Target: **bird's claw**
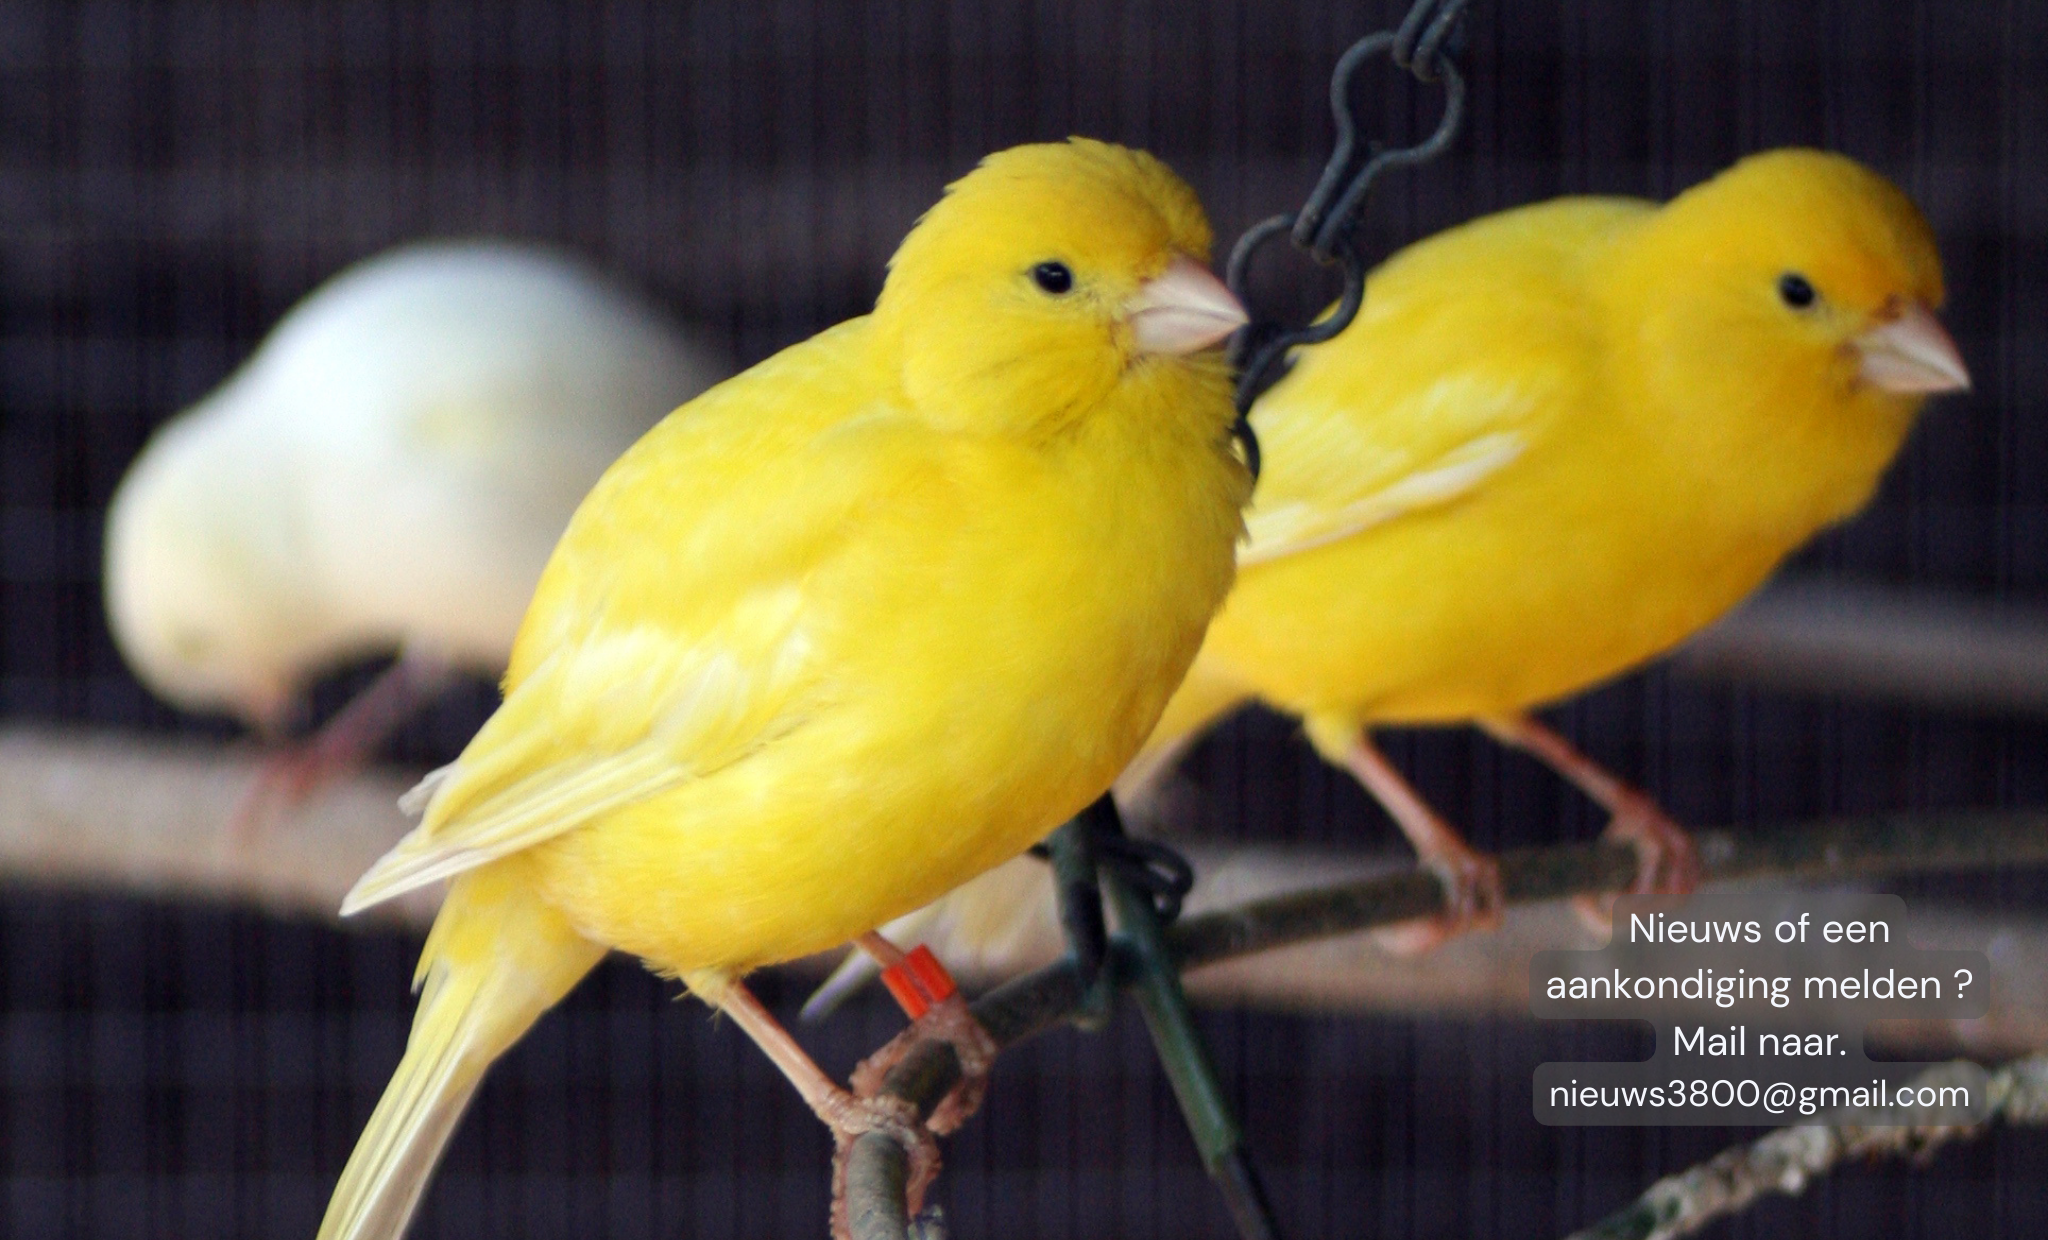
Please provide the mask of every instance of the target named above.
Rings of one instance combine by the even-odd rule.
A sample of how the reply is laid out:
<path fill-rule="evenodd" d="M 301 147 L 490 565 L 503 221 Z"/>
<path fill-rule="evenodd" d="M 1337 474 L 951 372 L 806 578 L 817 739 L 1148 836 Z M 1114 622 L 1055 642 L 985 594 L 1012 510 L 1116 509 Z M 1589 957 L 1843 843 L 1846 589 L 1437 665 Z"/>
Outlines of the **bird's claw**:
<path fill-rule="evenodd" d="M 983 1100 L 990 1067 L 999 1047 L 972 1014 L 963 997 L 955 993 L 932 1005 L 888 1043 L 858 1065 L 850 1077 L 851 1092 L 834 1096 L 819 1112 L 834 1134 L 832 1185 L 832 1227 L 835 1240 L 846 1240 L 851 1235 L 846 1193 L 848 1165 L 855 1142 L 869 1132 L 882 1132 L 897 1141 L 907 1155 L 906 1199 L 909 1216 L 915 1220 L 922 1213 L 924 1195 L 942 1167 L 936 1136 L 951 1133 L 973 1115 Z M 920 1045 L 940 1041 L 952 1046 L 960 1067 L 960 1080 L 925 1118 L 911 1101 L 881 1092 L 889 1074 Z"/>
<path fill-rule="evenodd" d="M 908 1161 L 905 1196 L 909 1217 L 916 1218 L 922 1212 L 924 1195 L 941 1170 L 941 1158 L 934 1134 L 920 1118 L 915 1103 L 886 1095 L 860 1096 L 842 1091 L 815 1108 L 834 1135 L 831 1186 L 831 1229 L 834 1240 L 851 1240 L 852 1234 L 847 1192 L 850 1157 L 857 1140 L 870 1133 L 882 1133 L 897 1142 L 905 1152 Z"/>
<path fill-rule="evenodd" d="M 1501 924 L 1505 898 L 1498 860 L 1468 848 L 1421 859 L 1422 866 L 1435 874 L 1443 888 L 1446 908 L 1442 914 L 1382 928 L 1375 932 L 1375 940 L 1392 955 L 1415 956 L 1434 949 L 1455 936 L 1473 930 L 1497 930 Z"/>
<path fill-rule="evenodd" d="M 918 1046 L 928 1042 L 943 1042 L 953 1048 L 960 1070 L 960 1080 L 934 1108 L 922 1125 L 935 1135 L 946 1135 L 956 1130 L 977 1111 L 985 1095 L 989 1071 L 999 1049 L 993 1038 L 972 1014 L 963 997 L 955 993 L 930 1008 L 854 1070 L 850 1082 L 856 1097 L 878 1097 L 888 1074 Z"/>
<path fill-rule="evenodd" d="M 1603 835 L 1604 840 L 1628 845 L 1637 854 L 1637 871 L 1628 894 L 1684 896 L 1697 888 L 1703 872 L 1696 844 L 1689 833 L 1646 796 L 1631 793 L 1617 806 Z M 1611 931 L 1614 896 L 1577 896 L 1573 905 L 1588 928 L 1603 936 Z"/>
<path fill-rule="evenodd" d="M 1663 812 L 1654 801 L 1642 795 L 1631 795 L 1612 817 L 1604 835 L 1610 840 L 1627 843 L 1638 853 L 1638 871 L 1631 893 L 1649 895 L 1687 895 L 1697 888 L 1703 872 L 1697 846 L 1689 832 Z"/>
<path fill-rule="evenodd" d="M 268 755 L 231 815 L 226 838 L 230 847 L 238 851 L 249 849 L 265 838 L 278 822 L 298 810 L 334 771 L 318 752 L 296 746 Z"/>

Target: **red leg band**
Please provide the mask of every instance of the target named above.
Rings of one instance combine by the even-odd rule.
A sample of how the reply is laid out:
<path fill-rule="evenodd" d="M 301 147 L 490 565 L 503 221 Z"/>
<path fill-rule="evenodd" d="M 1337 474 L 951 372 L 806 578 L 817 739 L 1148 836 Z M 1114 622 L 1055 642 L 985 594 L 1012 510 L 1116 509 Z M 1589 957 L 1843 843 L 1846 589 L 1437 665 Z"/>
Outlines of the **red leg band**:
<path fill-rule="evenodd" d="M 920 989 L 932 1004 L 942 1003 L 956 993 L 957 987 L 949 973 L 925 946 L 919 945 L 908 954 L 903 965 L 914 977 Z"/>
<path fill-rule="evenodd" d="M 914 1021 L 921 1017 L 934 1005 L 945 1002 L 957 992 L 957 984 L 927 947 L 920 945 L 905 955 L 901 963 L 882 971 L 881 979 L 907 1016 Z"/>
<path fill-rule="evenodd" d="M 881 980 L 909 1019 L 915 1021 L 929 1010 L 929 1004 L 903 966 L 898 965 L 885 970 L 881 974 Z"/>

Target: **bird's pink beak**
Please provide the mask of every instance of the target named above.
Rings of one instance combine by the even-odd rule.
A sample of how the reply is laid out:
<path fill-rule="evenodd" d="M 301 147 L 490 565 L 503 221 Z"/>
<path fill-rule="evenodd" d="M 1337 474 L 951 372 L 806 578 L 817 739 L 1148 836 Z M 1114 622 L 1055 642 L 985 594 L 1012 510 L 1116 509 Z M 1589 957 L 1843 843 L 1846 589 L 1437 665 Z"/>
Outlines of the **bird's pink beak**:
<path fill-rule="evenodd" d="M 1933 313 L 1919 301 L 1906 301 L 1901 312 L 1849 341 L 1859 360 L 1859 378 L 1880 390 L 1900 394 L 1931 394 L 1968 390 L 1971 380 L 1954 342 Z"/>
<path fill-rule="evenodd" d="M 1205 266 L 1184 255 L 1176 255 L 1165 271 L 1142 285 L 1125 307 L 1125 320 L 1132 329 L 1135 348 L 1139 353 L 1176 356 L 1189 354 L 1216 344 L 1249 321 L 1241 302 Z"/>

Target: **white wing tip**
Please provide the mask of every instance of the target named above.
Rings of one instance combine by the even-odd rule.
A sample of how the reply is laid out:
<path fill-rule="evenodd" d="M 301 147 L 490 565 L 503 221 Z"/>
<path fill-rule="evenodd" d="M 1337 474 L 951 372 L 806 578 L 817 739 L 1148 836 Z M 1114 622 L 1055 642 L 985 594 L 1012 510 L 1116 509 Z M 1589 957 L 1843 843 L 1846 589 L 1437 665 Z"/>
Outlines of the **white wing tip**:
<path fill-rule="evenodd" d="M 422 816 L 433 797 L 452 775 L 457 764 L 451 763 L 427 773 L 415 786 L 400 797 L 397 804 L 401 812 L 410 817 Z"/>
<path fill-rule="evenodd" d="M 423 851 L 416 846 L 415 835 L 408 835 L 369 868 L 343 898 L 339 915 L 347 917 L 470 867 L 465 853 L 451 854 L 437 850 Z"/>
<path fill-rule="evenodd" d="M 340 906 L 339 915 L 345 918 L 350 917 L 398 894 L 397 890 L 385 890 L 389 885 L 387 873 L 390 867 L 385 863 L 390 860 L 388 853 L 386 858 L 382 859 L 363 875 L 346 894 Z"/>

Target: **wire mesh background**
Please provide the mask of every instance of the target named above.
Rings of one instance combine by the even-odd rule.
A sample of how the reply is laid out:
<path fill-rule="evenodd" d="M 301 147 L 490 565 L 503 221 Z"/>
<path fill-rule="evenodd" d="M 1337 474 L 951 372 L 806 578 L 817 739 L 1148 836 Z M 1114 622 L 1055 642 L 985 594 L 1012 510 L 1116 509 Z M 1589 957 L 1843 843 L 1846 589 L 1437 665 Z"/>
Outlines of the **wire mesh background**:
<path fill-rule="evenodd" d="M 12 718 L 227 733 L 156 706 L 121 668 L 97 596 L 100 517 L 111 488 L 154 425 L 216 384 L 293 300 L 341 265 L 405 238 L 490 233 L 558 242 L 642 283 L 744 363 L 867 307 L 892 244 L 939 187 L 990 148 L 1079 131 L 1154 148 L 1197 184 L 1224 238 L 1300 198 L 1328 146 L 1326 74 L 1343 45 L 1406 7 L 1380 3 L 723 3 L 100 3 L 0 6 L 0 703 Z M 1481 0 L 1466 64 L 1475 90 L 1466 135 L 1444 163 L 1387 181 L 1367 228 L 1375 253 L 1471 215 L 1562 192 L 1672 193 L 1750 150 L 1796 142 L 1844 149 L 1904 183 L 1933 219 L 1949 265 L 1952 325 L 1979 387 L 1933 411 L 1870 512 L 1805 555 L 1809 566 L 1983 594 L 2048 594 L 2048 6 L 2013 2 Z M 0 894 L 0 1234 L 27 1236 L 307 1235 L 403 1040 L 414 942 L 219 911 L 18 890 Z M 1500 1022 L 1214 1014 L 1204 1020 L 1291 1235 L 1559 1235 L 1738 1135 L 1731 1130 L 1541 1129 L 1528 1116 L 1534 1063 L 1642 1050 L 1632 1032 Z M 755 1051 L 662 985 L 621 963 L 604 969 L 494 1072 L 429 1194 L 419 1236 L 820 1234 L 826 1138 Z M 1749 694 L 1648 673 L 1557 712 L 1567 731 L 1695 822 L 1745 822 L 1903 807 L 2048 802 L 2041 725 Z M 1228 1236 L 1135 1019 L 1099 1036 L 1053 1035 L 1003 1060 L 989 1108 L 950 1147 L 943 1194 L 961 1236 Z M 2006 1132 L 1915 1173 L 1852 1173 L 1739 1220 L 1727 1234 L 2038 1235 L 2048 1137 Z M 1316 763 L 1283 722 L 1257 715 L 1224 727 L 1189 766 L 1210 833 L 1357 845 L 1392 837 L 1355 788 Z M 1400 737 L 1393 754 L 1486 847 L 1586 837 L 1598 817 L 1549 778 L 1461 732 Z M 457 747 L 490 701 L 481 688 L 408 729 L 399 755 L 426 764 Z M 811 1036 L 828 1066 L 842 1071 L 896 1024 L 874 1001 Z M 1907 893 L 2030 900 L 2034 885 L 2015 877 L 1908 886 Z M 1433 120 L 1389 74 L 1379 123 L 1407 133 Z M 802 987 L 769 979 L 764 995 L 787 1013 Z"/>

